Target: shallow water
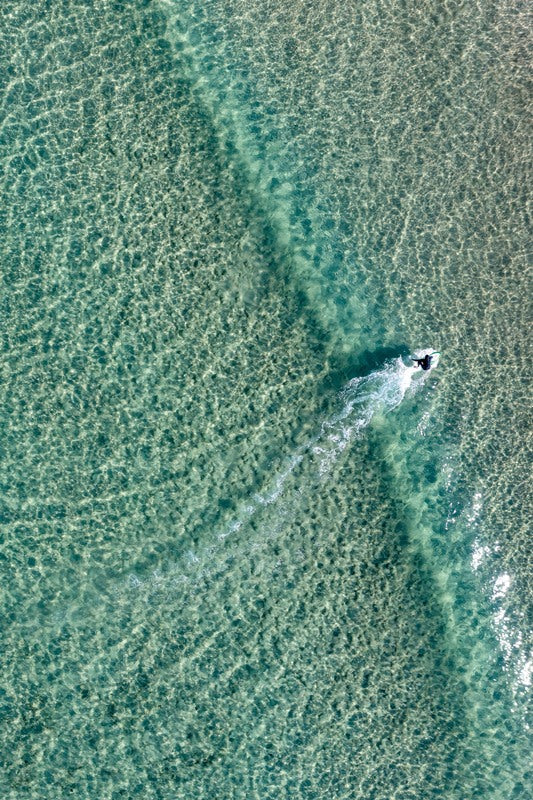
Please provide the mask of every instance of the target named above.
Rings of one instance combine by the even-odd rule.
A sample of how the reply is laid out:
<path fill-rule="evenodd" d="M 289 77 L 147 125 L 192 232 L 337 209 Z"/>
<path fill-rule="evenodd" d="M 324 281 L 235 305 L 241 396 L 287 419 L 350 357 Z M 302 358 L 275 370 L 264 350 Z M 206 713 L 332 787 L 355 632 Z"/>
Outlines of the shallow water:
<path fill-rule="evenodd" d="M 277 3 L 77 2 L 8 0 L 0 10 L 1 168 L 0 534 L 2 538 L 1 790 L 7 798 L 316 798 L 523 798 L 530 792 L 528 702 L 531 678 L 531 565 L 528 549 L 527 195 L 529 154 L 526 107 L 527 19 L 522 4 L 400 3 Z M 440 365 L 423 379 L 405 372 L 406 355 L 422 346 L 440 350 Z"/>

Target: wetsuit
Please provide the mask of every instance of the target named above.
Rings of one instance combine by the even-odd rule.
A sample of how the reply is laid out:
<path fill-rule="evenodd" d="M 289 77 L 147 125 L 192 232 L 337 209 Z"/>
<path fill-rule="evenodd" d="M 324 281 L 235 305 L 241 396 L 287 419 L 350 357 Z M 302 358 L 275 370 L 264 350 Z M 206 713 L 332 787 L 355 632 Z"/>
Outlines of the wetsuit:
<path fill-rule="evenodd" d="M 413 359 L 417 365 L 421 367 L 422 369 L 426 371 L 430 369 L 431 365 L 432 356 L 428 354 L 427 354 L 421 359 Z"/>

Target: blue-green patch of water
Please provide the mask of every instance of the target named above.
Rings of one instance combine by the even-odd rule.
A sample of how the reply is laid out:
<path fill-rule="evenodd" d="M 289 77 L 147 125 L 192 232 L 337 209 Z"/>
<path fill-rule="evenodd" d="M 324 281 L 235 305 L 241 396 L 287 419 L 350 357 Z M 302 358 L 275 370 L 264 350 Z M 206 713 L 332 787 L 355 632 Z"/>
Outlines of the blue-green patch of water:
<path fill-rule="evenodd" d="M 2 165 L 0 457 L 3 612 L 1 787 L 5 797 L 150 797 L 521 798 L 528 790 L 525 715 L 529 685 L 525 440 L 516 436 L 527 414 L 524 282 L 525 225 L 524 19 L 511 3 L 473 10 L 463 6 L 351 4 L 205 4 L 49 2 L 36 8 L 22 0 L 10 0 L 1 11 Z M 398 357 L 429 343 L 442 351 L 441 365 L 415 393 L 400 383 Z"/>

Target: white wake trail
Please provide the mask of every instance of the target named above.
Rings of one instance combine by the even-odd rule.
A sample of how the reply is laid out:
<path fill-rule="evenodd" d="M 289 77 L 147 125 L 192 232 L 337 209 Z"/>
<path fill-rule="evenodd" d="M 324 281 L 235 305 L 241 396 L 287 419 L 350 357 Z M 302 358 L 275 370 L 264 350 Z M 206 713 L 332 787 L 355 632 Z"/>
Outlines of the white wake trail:
<path fill-rule="evenodd" d="M 346 384 L 338 395 L 340 410 L 322 422 L 316 433 L 296 449 L 286 462 L 285 468 L 269 481 L 264 490 L 251 496 L 235 515 L 216 535 L 216 539 L 198 551 L 189 550 L 185 557 L 185 571 L 181 571 L 177 582 L 194 582 L 203 576 L 208 576 L 218 563 L 222 548 L 226 549 L 226 542 L 261 511 L 271 506 L 275 516 L 270 514 L 266 529 L 261 536 L 271 537 L 282 531 L 287 519 L 297 505 L 302 486 L 309 488 L 313 483 L 325 480 L 336 462 L 352 440 L 369 425 L 376 415 L 390 412 L 400 404 L 408 392 L 412 393 L 422 386 L 428 374 L 415 366 L 406 365 L 400 357 L 384 364 L 383 368 L 362 377 L 355 377 Z M 148 583 L 160 586 L 163 577 L 154 573 L 153 580 L 148 579 Z M 146 581 L 140 581 L 134 576 L 130 576 L 130 582 L 140 587 Z M 432 350 L 424 350 L 415 354 L 419 357 Z M 171 572 L 180 567 L 176 564 Z M 303 481 L 300 472 L 304 473 Z"/>

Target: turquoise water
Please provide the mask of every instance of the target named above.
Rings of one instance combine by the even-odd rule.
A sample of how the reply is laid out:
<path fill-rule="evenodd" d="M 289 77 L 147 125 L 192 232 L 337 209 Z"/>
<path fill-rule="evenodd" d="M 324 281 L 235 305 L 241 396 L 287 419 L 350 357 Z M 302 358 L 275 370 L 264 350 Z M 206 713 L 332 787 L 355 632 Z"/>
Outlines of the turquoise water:
<path fill-rule="evenodd" d="M 5 798 L 360 798 L 364 800 L 526 798 L 532 785 L 529 763 L 532 603 L 529 547 L 528 189 L 531 154 L 527 112 L 528 19 L 522 3 L 300 2 L 96 2 L 7 0 L 0 9 L 1 164 L 0 311 L 0 492 L 1 582 L 0 789 Z M 440 350 L 440 366 L 423 379 L 405 368 L 407 354 L 424 346 Z"/>

